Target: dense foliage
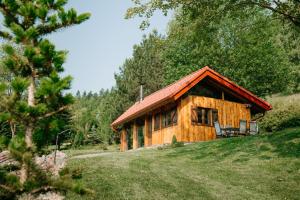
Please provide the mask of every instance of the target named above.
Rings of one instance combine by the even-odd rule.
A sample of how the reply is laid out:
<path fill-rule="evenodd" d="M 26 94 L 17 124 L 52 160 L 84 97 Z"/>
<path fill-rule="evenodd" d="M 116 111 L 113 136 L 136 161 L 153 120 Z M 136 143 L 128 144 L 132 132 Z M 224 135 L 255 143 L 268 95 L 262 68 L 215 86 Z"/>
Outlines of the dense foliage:
<path fill-rule="evenodd" d="M 77 93 L 75 102 L 71 108 L 72 117 L 70 126 L 73 134 L 73 146 L 78 146 L 86 144 L 99 144 L 97 143 L 112 144 L 114 141 L 114 137 L 115 135 L 111 129 L 110 124 L 112 120 L 116 118 L 118 114 L 123 110 L 116 106 L 121 106 L 118 101 L 118 98 L 116 98 L 116 93 L 114 89 L 105 91 L 103 90 L 98 93 L 91 93 L 86 94 L 85 91 L 83 94 Z"/>
<path fill-rule="evenodd" d="M 300 94 L 293 94 L 295 95 L 285 96 L 278 96 L 278 95 L 269 99 L 269 100 L 273 107 L 273 109 L 267 113 L 264 117 L 259 120 L 260 121 L 260 125 L 262 129 L 270 132 L 272 131 L 276 131 L 285 129 L 291 127 L 299 127 L 300 125 Z"/>

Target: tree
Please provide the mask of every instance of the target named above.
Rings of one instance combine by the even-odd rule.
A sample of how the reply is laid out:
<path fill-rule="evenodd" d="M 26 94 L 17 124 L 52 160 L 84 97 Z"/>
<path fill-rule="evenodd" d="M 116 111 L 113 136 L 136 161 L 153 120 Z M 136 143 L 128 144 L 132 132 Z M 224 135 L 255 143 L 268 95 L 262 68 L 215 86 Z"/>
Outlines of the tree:
<path fill-rule="evenodd" d="M 237 10 L 229 12 L 222 18 L 217 18 L 213 17 L 218 9 L 214 6 L 208 5 L 204 8 L 200 8 L 189 11 L 181 11 L 177 13 L 175 20 L 171 23 L 165 45 L 165 51 L 163 52 L 165 64 L 165 78 L 166 84 L 171 83 L 188 74 L 202 66 L 210 66 L 222 74 L 230 78 L 234 81 L 252 91 L 259 96 L 264 96 L 285 90 L 289 82 L 294 81 L 291 77 L 290 71 L 296 66 L 289 61 L 289 56 L 283 46 L 278 43 L 278 38 L 284 30 L 279 21 L 271 20 L 269 15 L 259 9 L 250 8 L 244 11 Z"/>
<path fill-rule="evenodd" d="M 149 24 L 148 18 L 152 17 L 156 10 L 160 10 L 166 15 L 169 10 L 180 8 L 189 10 L 197 8 L 204 8 L 208 3 L 213 4 L 218 4 L 223 5 L 218 11 L 218 15 L 224 15 L 228 11 L 239 9 L 243 10 L 250 6 L 251 7 L 259 7 L 272 12 L 288 22 L 291 23 L 297 27 L 300 27 L 300 1 L 290 0 L 283 1 L 279 0 L 229 0 L 225 1 L 221 0 L 212 0 L 214 1 L 206 0 L 150 0 L 146 1 L 132 0 L 135 5 L 134 7 L 128 9 L 125 17 L 130 18 L 137 16 L 141 16 L 147 18 L 141 23 L 141 28 L 146 28 Z"/>
<path fill-rule="evenodd" d="M 14 46 L 8 43 L 4 47 L 4 66 L 9 72 L 13 74 L 13 79 L 10 84 L 1 82 L 1 86 L 0 115 L 2 119 L 13 119 L 22 127 L 20 131 L 24 136 L 26 147 L 26 152 L 22 155 L 26 156 L 26 160 L 34 155 L 33 141 L 32 137 L 36 129 L 41 122 L 46 119 L 54 116 L 67 109 L 73 98 L 70 94 L 66 94 L 62 91 L 69 89 L 72 78 L 69 76 L 63 78 L 58 74 L 64 71 L 63 66 L 66 56 L 66 52 L 56 50 L 54 45 L 46 38 L 48 35 L 73 25 L 79 24 L 85 21 L 89 18 L 90 14 L 87 13 L 78 15 L 74 9 L 64 10 L 67 0 L 33 0 L 29 1 L 25 0 L 16 1 L 2 0 L 0 3 L 0 11 L 3 16 L 3 24 L 5 28 L 0 31 L 0 36 L 5 39 L 21 47 L 21 53 L 18 54 Z M 27 180 L 30 166 L 28 162 L 22 162 L 21 181 L 23 184 Z M 12 95 L 8 96 L 5 92 L 8 87 L 12 87 Z"/>
<path fill-rule="evenodd" d="M 140 44 L 134 46 L 133 50 L 133 54 L 132 58 L 127 59 L 121 68 L 119 74 L 116 74 L 115 77 L 117 85 L 117 89 L 122 97 L 121 101 L 123 101 L 124 109 L 126 109 L 135 102 L 139 100 L 140 94 L 140 85 L 143 85 L 144 91 L 144 96 L 148 95 L 162 88 L 164 83 L 163 78 L 163 62 L 161 53 L 164 48 L 164 38 L 155 31 L 144 37 Z"/>

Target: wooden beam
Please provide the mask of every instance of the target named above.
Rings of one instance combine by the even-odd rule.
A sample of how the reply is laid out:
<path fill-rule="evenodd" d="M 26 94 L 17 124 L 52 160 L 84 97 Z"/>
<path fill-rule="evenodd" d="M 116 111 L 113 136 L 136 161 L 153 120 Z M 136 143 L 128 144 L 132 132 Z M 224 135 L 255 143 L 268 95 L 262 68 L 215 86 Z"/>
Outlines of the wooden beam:
<path fill-rule="evenodd" d="M 149 119 L 148 121 L 149 116 L 146 116 L 145 119 L 144 134 L 144 141 L 145 147 L 149 146 Z"/>
<path fill-rule="evenodd" d="M 127 137 L 127 133 L 125 127 L 123 127 L 121 132 L 121 136 L 120 141 L 121 141 L 120 148 L 121 151 L 126 151 L 128 150 Z"/>
<path fill-rule="evenodd" d="M 133 149 L 137 149 L 138 147 L 138 133 L 137 130 L 138 132 L 137 127 L 138 129 L 137 125 L 136 120 L 134 120 L 133 127 Z"/>

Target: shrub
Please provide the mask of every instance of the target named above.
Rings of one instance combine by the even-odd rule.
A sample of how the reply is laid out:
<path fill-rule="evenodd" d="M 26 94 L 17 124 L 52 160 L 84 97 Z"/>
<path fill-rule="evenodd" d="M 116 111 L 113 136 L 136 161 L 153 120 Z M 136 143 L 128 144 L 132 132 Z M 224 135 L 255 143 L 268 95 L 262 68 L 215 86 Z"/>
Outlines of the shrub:
<path fill-rule="evenodd" d="M 6 149 L 7 149 L 8 145 L 10 141 L 8 137 L 4 136 L 1 135 L 0 138 L 0 152 Z"/>
<path fill-rule="evenodd" d="M 83 169 L 78 167 L 78 168 L 73 169 L 71 170 L 67 167 L 63 169 L 59 172 L 60 177 L 71 177 L 73 179 L 81 179 L 82 177 L 82 173 Z"/>
<path fill-rule="evenodd" d="M 171 146 L 173 148 L 180 147 L 184 146 L 184 143 L 182 142 L 178 142 L 176 136 L 174 135 L 173 134 Z"/>
<path fill-rule="evenodd" d="M 177 139 L 175 135 L 173 135 L 171 145 L 175 145 L 177 143 Z"/>
<path fill-rule="evenodd" d="M 263 118 L 259 120 L 259 124 L 262 129 L 269 132 L 281 130 L 291 127 L 296 127 L 300 126 L 300 94 L 296 94 L 298 95 L 294 95 L 283 97 L 277 97 L 275 98 L 270 100 L 271 103 L 274 109 L 270 111 L 266 113 L 266 114 Z"/>
<path fill-rule="evenodd" d="M 71 175 L 72 179 L 81 179 L 82 177 L 82 170 L 83 172 L 82 168 L 76 168 L 71 171 Z"/>

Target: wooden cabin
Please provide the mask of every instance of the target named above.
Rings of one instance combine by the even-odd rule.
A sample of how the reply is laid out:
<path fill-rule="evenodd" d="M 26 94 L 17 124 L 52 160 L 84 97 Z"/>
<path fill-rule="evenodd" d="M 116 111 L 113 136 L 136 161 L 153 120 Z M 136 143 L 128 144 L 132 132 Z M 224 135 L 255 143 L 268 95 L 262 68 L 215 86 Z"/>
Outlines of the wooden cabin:
<path fill-rule="evenodd" d="M 239 127 L 240 120 L 247 120 L 248 123 L 254 114 L 263 113 L 271 109 L 271 105 L 208 67 L 205 67 L 197 71 L 162 89 L 146 97 L 141 101 L 134 104 L 111 124 L 112 128 L 120 133 L 120 138 L 121 142 L 120 147 L 121 151 L 156 145 L 171 143 L 172 137 L 175 135 L 178 141 L 187 142 L 193 142 L 211 140 L 216 139 L 216 134 L 213 122 L 217 120 L 222 127 L 228 126 Z"/>

